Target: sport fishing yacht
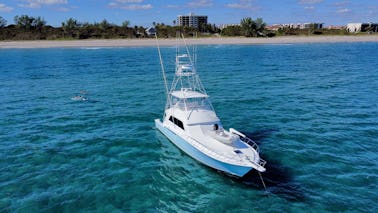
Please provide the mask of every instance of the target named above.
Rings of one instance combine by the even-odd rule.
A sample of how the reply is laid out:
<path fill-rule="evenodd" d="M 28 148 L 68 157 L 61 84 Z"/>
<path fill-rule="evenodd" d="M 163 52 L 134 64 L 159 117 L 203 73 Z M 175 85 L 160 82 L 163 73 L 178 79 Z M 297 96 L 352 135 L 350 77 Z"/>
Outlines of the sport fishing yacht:
<path fill-rule="evenodd" d="M 159 54 L 165 86 L 167 100 L 162 120 L 155 119 L 156 128 L 164 134 L 170 141 L 187 154 L 203 164 L 220 171 L 238 177 L 242 177 L 250 171 L 255 169 L 259 172 L 264 172 L 266 162 L 259 155 L 259 148 L 257 144 L 242 133 L 232 128 L 225 130 L 213 107 L 197 73 L 196 66 L 196 57 L 195 48 L 191 52 L 189 47 L 185 43 L 184 37 L 178 39 L 184 42 L 184 45 L 177 44 L 176 50 L 175 67 L 175 73 L 170 89 L 168 86 L 161 54 L 158 45 Z"/>

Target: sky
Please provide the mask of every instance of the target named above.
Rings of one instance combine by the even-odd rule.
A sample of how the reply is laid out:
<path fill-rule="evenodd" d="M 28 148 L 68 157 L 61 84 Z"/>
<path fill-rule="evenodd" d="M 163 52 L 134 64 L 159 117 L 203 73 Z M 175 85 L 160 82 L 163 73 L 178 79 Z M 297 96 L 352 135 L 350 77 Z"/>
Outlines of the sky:
<path fill-rule="evenodd" d="M 125 21 L 129 21 L 131 26 L 137 25 L 147 27 L 152 26 L 152 22 L 172 25 L 178 15 L 186 15 L 191 12 L 197 15 L 208 15 L 208 23 L 220 25 L 240 23 L 240 20 L 245 17 L 250 17 L 254 19 L 261 18 L 269 25 L 276 24 L 295 23 L 318 22 L 323 23 L 327 26 L 332 25 L 346 25 L 347 23 L 370 22 L 378 23 L 378 0 L 0 0 L 0 16 L 7 20 L 7 24 L 13 24 L 14 16 L 19 15 L 39 16 L 45 19 L 48 25 L 57 26 L 61 26 L 61 23 L 70 18 L 74 18 L 80 22 L 100 22 L 105 19 L 109 22 L 120 25 Z"/>

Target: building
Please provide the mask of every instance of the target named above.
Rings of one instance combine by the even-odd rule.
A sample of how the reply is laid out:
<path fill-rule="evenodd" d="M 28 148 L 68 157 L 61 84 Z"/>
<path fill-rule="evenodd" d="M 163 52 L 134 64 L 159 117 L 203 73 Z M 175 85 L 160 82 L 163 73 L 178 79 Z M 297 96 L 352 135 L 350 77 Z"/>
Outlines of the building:
<path fill-rule="evenodd" d="M 332 25 L 325 27 L 330 30 L 341 30 L 345 29 L 345 26 Z"/>
<path fill-rule="evenodd" d="M 322 29 L 323 27 L 323 23 L 305 23 L 301 25 L 301 29 Z"/>
<path fill-rule="evenodd" d="M 195 28 L 199 28 L 202 26 L 207 25 L 207 21 L 208 17 L 206 16 L 199 16 L 195 15 L 192 13 L 188 14 L 190 15 L 179 15 L 177 18 L 177 22 L 178 26 L 186 26 Z"/>
<path fill-rule="evenodd" d="M 222 24 L 218 26 L 220 30 L 221 28 L 221 30 L 228 27 L 232 27 L 241 26 L 240 24 Z"/>
<path fill-rule="evenodd" d="M 323 23 L 294 23 L 296 24 L 291 23 L 289 24 L 283 24 L 282 26 L 283 28 L 300 29 L 322 29 L 323 27 Z"/>
<path fill-rule="evenodd" d="M 279 24 L 275 24 L 267 26 L 264 28 L 270 31 L 277 31 L 282 28 L 283 28 L 283 25 Z"/>
<path fill-rule="evenodd" d="M 350 32 L 354 33 L 363 32 L 378 32 L 378 23 L 348 23 L 347 26 L 347 31 Z"/>
<path fill-rule="evenodd" d="M 156 33 L 156 29 L 152 27 L 150 27 L 145 30 L 145 31 L 148 36 L 155 35 Z"/>

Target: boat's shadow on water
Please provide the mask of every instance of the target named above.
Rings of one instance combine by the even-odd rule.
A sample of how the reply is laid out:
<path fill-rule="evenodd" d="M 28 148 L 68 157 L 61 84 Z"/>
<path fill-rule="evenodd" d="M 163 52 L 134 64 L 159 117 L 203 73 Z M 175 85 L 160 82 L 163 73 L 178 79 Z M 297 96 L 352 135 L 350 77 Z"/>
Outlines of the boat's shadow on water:
<path fill-rule="evenodd" d="M 300 186 L 293 181 L 293 176 L 289 168 L 285 166 L 277 159 L 270 157 L 266 156 L 262 154 L 262 158 L 267 161 L 267 164 L 265 165 L 266 171 L 261 173 L 264 183 L 263 183 L 257 171 L 253 170 L 245 175 L 244 177 L 240 178 L 230 177 L 234 180 L 246 186 L 251 187 L 257 189 L 265 190 L 264 185 L 265 182 L 266 190 L 266 195 L 273 194 L 277 195 L 291 201 L 301 202 L 305 201 L 305 197 L 303 192 Z M 261 130 L 253 132 L 243 132 L 245 135 L 255 141 L 258 145 L 263 147 L 262 143 L 264 139 L 265 139 L 278 130 L 268 129 L 270 130 Z"/>
<path fill-rule="evenodd" d="M 293 181 L 293 176 L 291 172 L 289 167 L 285 166 L 277 159 L 263 155 L 262 154 L 262 158 L 268 162 L 265 166 L 267 172 L 261 173 L 261 174 L 266 187 L 266 193 L 263 193 L 267 196 L 273 195 L 277 195 L 289 201 L 300 202 L 305 202 L 306 198 L 300 186 Z M 257 171 L 253 170 L 246 174 L 243 178 L 239 178 L 231 176 L 219 171 L 218 172 L 226 178 L 238 183 L 244 187 L 247 187 L 253 189 L 257 189 L 265 191 L 264 186 Z M 259 130 L 261 131 L 249 132 L 243 132 L 246 136 L 252 139 L 263 149 L 262 141 L 271 136 L 271 135 L 278 130 Z M 159 133 L 157 136 L 158 140 L 165 141 L 165 137 Z M 265 150 L 263 151 L 267 152 L 270 150 Z M 172 147 L 175 146 L 171 143 Z M 205 168 L 212 169 L 207 167 Z"/>

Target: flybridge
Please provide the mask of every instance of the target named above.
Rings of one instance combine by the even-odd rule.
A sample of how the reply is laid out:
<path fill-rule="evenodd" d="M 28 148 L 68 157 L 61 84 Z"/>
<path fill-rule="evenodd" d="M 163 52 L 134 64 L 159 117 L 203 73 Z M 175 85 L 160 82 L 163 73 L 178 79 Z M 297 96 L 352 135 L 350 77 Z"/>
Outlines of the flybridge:
<path fill-rule="evenodd" d="M 175 75 L 171 87 L 170 92 L 168 95 L 168 99 L 177 98 L 181 99 L 200 98 L 209 98 L 204 88 L 196 71 L 195 64 L 196 60 L 194 49 L 191 56 L 189 49 L 185 44 L 183 49 L 187 53 L 179 53 L 181 48 L 177 47 L 176 61 L 175 66 Z M 209 108 L 212 108 L 211 103 L 207 102 L 210 106 Z"/>
<path fill-rule="evenodd" d="M 172 92 L 171 95 L 178 98 L 182 99 L 199 98 L 208 98 L 209 96 L 205 94 L 198 92 L 189 90 L 191 89 L 189 88 L 184 88 L 182 89 L 177 91 L 177 90 Z"/>

